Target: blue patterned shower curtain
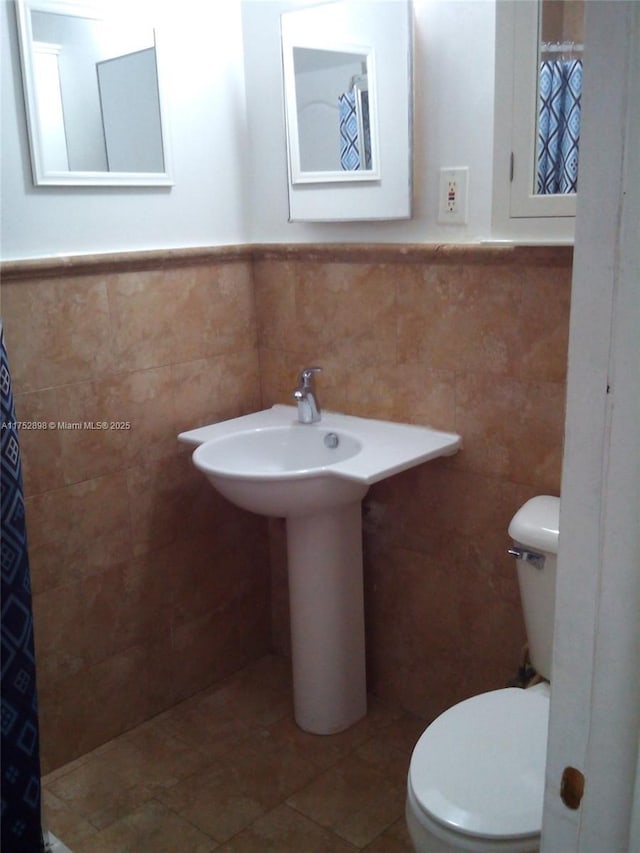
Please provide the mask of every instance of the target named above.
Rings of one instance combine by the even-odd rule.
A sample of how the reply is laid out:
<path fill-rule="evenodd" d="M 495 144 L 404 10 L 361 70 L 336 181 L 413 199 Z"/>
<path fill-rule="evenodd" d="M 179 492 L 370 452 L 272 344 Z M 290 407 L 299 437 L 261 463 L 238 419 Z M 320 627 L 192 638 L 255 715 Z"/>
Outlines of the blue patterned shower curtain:
<path fill-rule="evenodd" d="M 2 330 L 0 325 L 0 362 L 1 444 L 0 469 L 2 518 L 1 523 L 1 723 L 2 767 L 1 792 L 2 797 L 1 838 L 2 853 L 39 853 L 45 849 L 42 835 L 38 716 L 30 583 L 18 432 L 16 427 L 11 380 Z"/>
<path fill-rule="evenodd" d="M 537 194 L 577 193 L 578 164 L 583 63 L 580 59 L 564 60 L 544 61 L 540 62 L 537 167 Z"/>

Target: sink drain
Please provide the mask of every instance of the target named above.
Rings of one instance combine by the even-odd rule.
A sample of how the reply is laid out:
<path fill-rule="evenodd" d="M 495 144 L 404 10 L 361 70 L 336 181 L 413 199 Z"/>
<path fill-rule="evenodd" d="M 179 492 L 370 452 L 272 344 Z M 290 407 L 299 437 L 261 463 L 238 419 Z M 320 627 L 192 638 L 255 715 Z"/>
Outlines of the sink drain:
<path fill-rule="evenodd" d="M 337 434 L 332 432 L 325 435 L 324 439 L 324 443 L 327 448 L 333 449 L 337 447 L 339 443 L 339 438 Z"/>

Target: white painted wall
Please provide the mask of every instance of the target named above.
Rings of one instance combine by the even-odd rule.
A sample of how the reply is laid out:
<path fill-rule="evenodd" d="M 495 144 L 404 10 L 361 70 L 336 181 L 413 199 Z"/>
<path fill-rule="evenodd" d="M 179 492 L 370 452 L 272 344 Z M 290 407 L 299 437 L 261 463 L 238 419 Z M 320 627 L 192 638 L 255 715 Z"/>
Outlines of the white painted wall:
<path fill-rule="evenodd" d="M 158 38 L 165 66 L 173 157 L 173 188 L 35 188 L 32 184 L 13 2 L 0 0 L 2 137 L 1 141 L 2 221 L 0 238 L 2 259 L 179 247 L 245 243 L 247 232 L 243 202 L 243 185 L 246 163 L 246 136 L 240 9 L 239 0 L 212 3 L 208 0 L 152 4 L 158 18 Z"/>
<path fill-rule="evenodd" d="M 282 79 L 279 14 L 306 4 L 295 0 L 242 0 L 242 10 L 249 137 L 249 173 L 252 179 L 248 190 L 249 241 L 259 242 L 354 241 L 413 242 L 460 242 L 490 238 L 493 143 L 493 117 L 495 0 L 414 0 L 415 26 L 414 73 L 414 215 L 411 221 L 363 223 L 288 223 L 286 143 L 282 103 Z M 443 226 L 436 224 L 439 168 L 464 165 L 470 167 L 469 220 L 468 226 Z"/>
<path fill-rule="evenodd" d="M 32 186 L 12 3 L 0 0 L 0 24 L 2 40 L 2 258 L 7 259 L 54 255 L 252 242 L 315 241 L 457 242 L 490 238 L 493 128 L 493 84 L 495 0 L 415 0 L 414 216 L 412 221 L 332 224 L 288 223 L 287 180 L 279 21 L 279 14 L 301 4 L 290 0 L 189 0 L 183 4 L 157 3 L 152 7 L 165 18 L 159 21 L 158 34 L 167 73 L 175 187 L 169 188 L 36 188 Z M 470 166 L 469 226 L 441 226 L 436 223 L 439 168 L 452 166 Z"/>

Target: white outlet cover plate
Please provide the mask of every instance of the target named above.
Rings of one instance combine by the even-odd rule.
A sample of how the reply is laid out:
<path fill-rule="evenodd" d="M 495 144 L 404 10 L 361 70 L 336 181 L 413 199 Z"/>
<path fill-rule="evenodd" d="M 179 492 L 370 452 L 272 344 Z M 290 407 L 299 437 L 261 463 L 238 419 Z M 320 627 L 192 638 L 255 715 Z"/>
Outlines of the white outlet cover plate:
<path fill-rule="evenodd" d="M 466 225 L 468 220 L 468 189 L 469 167 L 455 167 L 453 168 L 441 168 L 440 173 L 440 178 L 438 200 L 438 216 L 437 220 L 439 224 Z M 454 198 L 451 199 L 449 193 L 450 183 L 454 183 Z"/>

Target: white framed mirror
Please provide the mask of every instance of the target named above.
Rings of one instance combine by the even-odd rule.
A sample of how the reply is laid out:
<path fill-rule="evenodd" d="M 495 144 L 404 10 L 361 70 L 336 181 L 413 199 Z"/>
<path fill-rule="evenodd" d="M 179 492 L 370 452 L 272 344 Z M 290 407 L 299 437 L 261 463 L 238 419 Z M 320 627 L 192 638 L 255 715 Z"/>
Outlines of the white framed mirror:
<path fill-rule="evenodd" d="M 412 5 L 410 0 L 336 0 L 286 12 L 281 15 L 281 36 L 284 106 L 288 172 L 290 221 L 345 221 L 410 218 L 412 201 Z"/>
<path fill-rule="evenodd" d="M 35 186 L 135 186 L 172 185 L 167 112 L 163 102 L 157 34 L 152 25 L 131 15 L 117 18 L 109 12 L 109 4 L 82 0 L 16 0 L 18 31 L 33 177 Z"/>

